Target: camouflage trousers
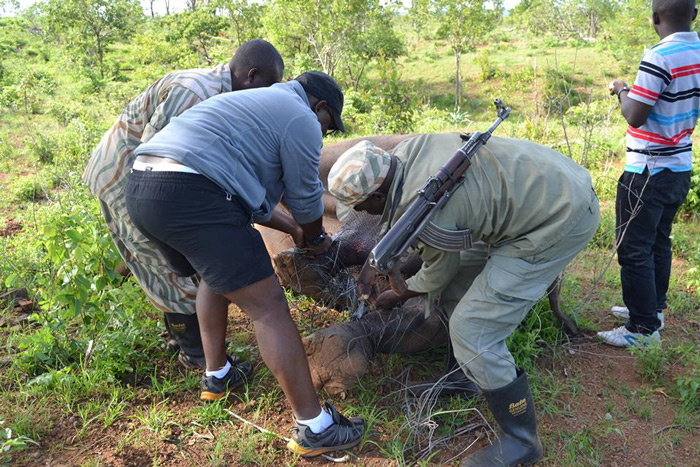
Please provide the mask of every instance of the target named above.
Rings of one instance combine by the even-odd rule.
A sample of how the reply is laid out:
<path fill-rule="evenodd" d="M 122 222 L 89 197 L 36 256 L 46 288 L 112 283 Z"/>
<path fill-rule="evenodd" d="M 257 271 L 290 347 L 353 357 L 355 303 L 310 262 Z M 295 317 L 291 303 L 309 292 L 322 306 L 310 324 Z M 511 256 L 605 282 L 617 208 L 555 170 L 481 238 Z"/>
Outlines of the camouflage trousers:
<path fill-rule="evenodd" d="M 125 202 L 122 198 L 109 204 L 100 199 L 100 206 L 102 214 L 106 222 L 111 236 L 123 260 L 155 307 L 166 313 L 195 314 L 195 300 L 197 287 L 192 277 L 178 277 L 170 270 L 164 257 L 155 244 L 143 235 L 134 225 L 126 209 Z"/>

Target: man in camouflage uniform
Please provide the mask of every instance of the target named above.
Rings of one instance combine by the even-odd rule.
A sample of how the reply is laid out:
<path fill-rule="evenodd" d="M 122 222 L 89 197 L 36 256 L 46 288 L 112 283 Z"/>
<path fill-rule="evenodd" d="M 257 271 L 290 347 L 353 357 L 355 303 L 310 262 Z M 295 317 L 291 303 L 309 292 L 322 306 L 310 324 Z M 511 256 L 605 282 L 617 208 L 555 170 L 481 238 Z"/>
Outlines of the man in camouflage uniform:
<path fill-rule="evenodd" d="M 148 141 L 174 118 L 198 103 L 225 92 L 269 86 L 280 81 L 283 75 L 284 65 L 280 53 L 269 43 L 260 39 L 247 42 L 240 46 L 231 61 L 210 69 L 196 69 L 173 72 L 162 77 L 129 103 L 115 123 L 104 136 L 88 162 L 83 178 L 91 191 L 99 198 L 101 210 L 120 255 L 153 304 L 164 313 L 166 326 L 171 337 L 171 347 L 180 350 L 179 361 L 189 368 L 206 368 L 195 308 L 195 298 L 197 287 L 192 278 L 177 277 L 168 267 L 157 247 L 135 228 L 126 210 L 125 195 L 126 179 L 134 160 L 133 151 L 140 145 Z"/>
<path fill-rule="evenodd" d="M 431 220 L 436 226 L 449 231 L 471 230 L 475 247 L 463 251 L 445 250 L 418 241 L 417 249 L 423 261 L 422 269 L 406 281 L 407 291 L 400 295 L 390 289 L 372 299 L 378 308 L 390 309 L 403 300 L 426 293 L 440 297 L 440 306 L 449 318 L 449 332 L 453 350 L 460 369 L 480 388 L 500 428 L 495 443 L 463 459 L 462 467 L 509 466 L 534 463 L 542 457 L 542 447 L 537 433 L 536 414 L 526 375 L 516 364 L 506 345 L 506 340 L 565 267 L 593 236 L 599 221 L 599 207 L 589 173 L 570 159 L 553 150 L 531 142 L 493 137 L 475 155 L 461 185 Z M 341 221 L 352 209 L 379 215 L 390 227 L 406 212 L 426 180 L 437 172 L 464 143 L 458 134 L 420 135 L 401 142 L 390 155 L 365 140 L 344 153 L 331 168 L 328 178 L 329 191 L 338 199 L 337 212 Z M 371 280 L 361 281 L 358 285 L 364 294 Z"/>

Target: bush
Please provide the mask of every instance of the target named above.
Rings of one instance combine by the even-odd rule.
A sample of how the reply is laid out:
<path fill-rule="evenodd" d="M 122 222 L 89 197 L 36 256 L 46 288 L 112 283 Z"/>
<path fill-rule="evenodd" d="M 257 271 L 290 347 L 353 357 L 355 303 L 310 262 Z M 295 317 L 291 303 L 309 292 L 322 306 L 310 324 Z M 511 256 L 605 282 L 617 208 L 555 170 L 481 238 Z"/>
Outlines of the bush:
<path fill-rule="evenodd" d="M 480 72 L 479 77 L 482 82 L 484 82 L 496 77 L 498 75 L 498 71 L 496 67 L 490 60 L 490 55 L 488 50 L 484 49 L 476 56 L 475 61 L 479 68 Z"/>
<path fill-rule="evenodd" d="M 17 179 L 13 184 L 13 195 L 16 200 L 20 202 L 34 202 L 48 199 L 48 190 L 49 188 L 44 180 L 38 176 L 28 176 Z"/>
<path fill-rule="evenodd" d="M 700 214 L 700 161 L 697 154 L 694 154 L 693 160 L 690 189 L 684 203 L 680 209 L 682 212 L 689 213 Z"/>
<path fill-rule="evenodd" d="M 557 114 L 561 114 L 567 111 L 570 107 L 575 106 L 582 102 L 584 95 L 578 90 L 574 86 L 576 82 L 573 72 L 565 69 L 549 69 L 545 71 L 544 81 L 543 106 L 545 111 Z"/>
<path fill-rule="evenodd" d="M 669 354 L 665 351 L 660 342 L 644 346 L 631 347 L 631 352 L 637 359 L 638 365 L 638 374 L 651 383 L 656 383 L 660 381 L 667 367 Z"/>
<path fill-rule="evenodd" d="M 47 164 L 52 164 L 59 150 L 59 144 L 57 138 L 49 134 L 37 132 L 34 137 L 27 141 L 26 146 L 35 156 L 40 163 Z"/>
<path fill-rule="evenodd" d="M 700 409 L 700 368 L 694 367 L 684 375 L 676 378 L 676 385 L 681 402 L 684 408 L 694 412 Z"/>
<path fill-rule="evenodd" d="M 19 339 L 19 351 L 13 361 L 14 368 L 32 377 L 43 375 L 46 380 L 52 380 L 57 373 L 89 370 L 99 373 L 105 382 L 119 382 L 131 377 L 136 368 L 150 364 L 153 349 L 159 342 L 157 321 L 144 319 L 142 310 L 150 308 L 136 281 L 123 282 L 123 278 L 114 271 L 120 258 L 107 231 L 96 203 L 84 187 L 78 186 L 68 193 L 56 195 L 59 202 L 40 208 L 36 216 L 39 221 L 35 232 L 3 240 L 6 253 L 0 265 L 0 283 L 7 288 L 23 285 L 37 295 L 41 311 L 33 314 L 29 319 L 37 325 Z M 86 350 L 92 346 L 92 358 L 86 357 Z"/>

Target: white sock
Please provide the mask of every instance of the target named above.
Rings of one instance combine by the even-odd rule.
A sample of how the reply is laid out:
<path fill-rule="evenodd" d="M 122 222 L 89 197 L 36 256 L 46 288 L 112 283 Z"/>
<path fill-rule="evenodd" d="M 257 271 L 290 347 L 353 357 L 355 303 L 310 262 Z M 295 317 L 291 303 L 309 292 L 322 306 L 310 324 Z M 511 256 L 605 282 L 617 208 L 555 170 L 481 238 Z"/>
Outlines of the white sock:
<path fill-rule="evenodd" d="M 314 434 L 317 434 L 323 431 L 333 424 L 333 420 L 331 416 L 322 408 L 320 414 L 314 418 L 309 420 L 301 420 L 297 419 L 297 423 L 304 425 L 309 427 Z"/>
<path fill-rule="evenodd" d="M 227 361 L 224 367 L 218 370 L 211 371 L 207 370 L 205 371 L 205 375 L 208 376 L 213 376 L 217 378 L 217 379 L 221 379 L 227 374 L 231 367 L 231 363 L 227 360 Z"/>

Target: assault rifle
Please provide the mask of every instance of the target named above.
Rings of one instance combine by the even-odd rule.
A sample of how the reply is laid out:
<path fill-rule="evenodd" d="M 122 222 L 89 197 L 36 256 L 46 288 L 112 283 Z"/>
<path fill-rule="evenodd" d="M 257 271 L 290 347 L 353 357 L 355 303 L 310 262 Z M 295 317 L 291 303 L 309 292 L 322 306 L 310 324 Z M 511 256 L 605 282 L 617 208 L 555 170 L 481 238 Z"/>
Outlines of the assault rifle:
<path fill-rule="evenodd" d="M 441 229 L 430 222 L 433 216 L 444 206 L 456 189 L 460 187 L 464 181 L 464 174 L 471 165 L 472 158 L 480 147 L 485 144 L 502 121 L 508 117 L 511 109 L 505 106 L 499 98 L 494 103 L 498 117 L 485 133 L 475 132 L 435 174 L 429 178 L 418 192 L 418 197 L 371 251 L 368 264 L 382 274 L 387 274 L 397 265 L 397 261 L 408 248 L 414 245 L 419 236 L 426 243 L 435 246 L 452 243 L 454 247 L 447 250 L 457 251 L 471 246 L 471 238 L 468 232 L 466 237 L 455 239 L 454 233 Z M 427 229 L 431 233 L 426 237 L 422 236 Z"/>

